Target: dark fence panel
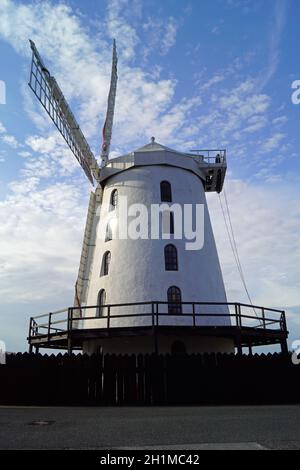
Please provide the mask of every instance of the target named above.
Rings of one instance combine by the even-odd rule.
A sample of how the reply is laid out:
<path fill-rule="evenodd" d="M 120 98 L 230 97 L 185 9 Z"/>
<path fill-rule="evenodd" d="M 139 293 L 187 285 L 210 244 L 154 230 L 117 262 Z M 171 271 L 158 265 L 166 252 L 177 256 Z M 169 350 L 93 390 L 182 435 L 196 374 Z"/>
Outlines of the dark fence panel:
<path fill-rule="evenodd" d="M 143 354 L 137 355 L 70 355 L 65 354 L 49 355 L 20 353 L 7 355 L 7 365 L 0 365 L 0 405 L 95 405 L 100 406 L 131 405 L 211 405 L 234 404 L 279 404 L 300 402 L 300 366 L 293 365 L 289 354 L 245 355 L 207 354 L 188 355 L 184 354 L 170 355 Z"/>

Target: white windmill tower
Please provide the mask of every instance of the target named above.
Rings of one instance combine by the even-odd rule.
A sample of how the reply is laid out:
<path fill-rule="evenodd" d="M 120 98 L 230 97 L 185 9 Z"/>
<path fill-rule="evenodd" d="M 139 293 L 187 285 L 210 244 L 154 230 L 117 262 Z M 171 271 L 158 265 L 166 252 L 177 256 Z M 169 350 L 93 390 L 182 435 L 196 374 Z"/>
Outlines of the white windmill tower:
<path fill-rule="evenodd" d="M 108 160 L 112 130 L 117 82 L 117 55 L 114 41 L 111 80 L 106 119 L 103 131 L 102 162 L 100 167 L 89 147 L 57 83 L 45 67 L 35 45 L 31 42 L 33 55 L 29 85 L 63 136 L 91 183 L 97 182 L 96 190 L 91 192 L 75 294 L 74 307 L 68 309 L 67 328 L 58 328 L 63 320 L 55 321 L 50 313 L 46 324 L 47 334 L 42 334 L 36 318 L 31 320 L 29 339 L 31 347 L 79 348 L 88 353 L 100 351 L 121 353 L 164 352 L 232 352 L 236 346 L 240 352 L 242 345 L 253 345 L 279 341 L 284 346 L 285 336 L 259 335 L 256 328 L 242 325 L 241 304 L 228 304 L 205 196 L 205 192 L 221 192 L 227 167 L 225 150 L 208 150 L 182 153 L 158 144 L 153 137 L 150 143 L 124 156 Z M 179 233 L 185 222 L 178 214 L 185 215 L 186 206 L 201 208 L 204 243 L 196 249 L 187 249 L 187 239 Z M 141 229 L 130 236 L 128 222 L 136 214 L 137 204 L 145 210 L 143 221 L 148 220 L 147 230 Z M 168 224 L 159 224 L 158 231 L 153 230 L 153 213 L 157 222 L 168 220 Z M 262 322 L 265 330 L 265 309 L 262 309 Z"/>

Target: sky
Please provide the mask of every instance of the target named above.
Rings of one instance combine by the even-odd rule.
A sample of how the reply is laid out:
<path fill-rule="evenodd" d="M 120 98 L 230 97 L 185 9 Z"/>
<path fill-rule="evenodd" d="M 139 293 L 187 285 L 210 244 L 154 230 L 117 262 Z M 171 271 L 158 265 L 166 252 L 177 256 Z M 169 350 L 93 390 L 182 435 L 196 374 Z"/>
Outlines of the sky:
<path fill-rule="evenodd" d="M 34 1 L 0 0 L 0 317 L 0 340 L 5 341 L 8 351 L 25 351 L 29 317 L 72 305 L 78 268 L 89 193 L 92 188 L 75 159 L 28 87 L 31 55 L 28 39 L 34 41 L 48 68 L 58 81 L 95 155 L 99 156 L 110 76 L 112 40 L 116 37 L 118 52 L 118 85 L 111 157 L 115 157 L 148 143 L 153 135 L 159 143 L 184 152 L 196 148 L 227 148 L 228 166 L 225 188 L 241 262 L 252 301 L 257 304 L 286 310 L 291 342 L 300 338 L 300 217 L 299 134 L 300 106 L 292 103 L 292 82 L 300 79 L 300 57 L 298 53 L 300 2 L 295 0 L 112 0 Z M 210 212 L 229 301 L 248 302 L 238 271 L 225 229 L 218 194 L 208 194 Z M 5 102 L 2 92 L 5 84 Z"/>

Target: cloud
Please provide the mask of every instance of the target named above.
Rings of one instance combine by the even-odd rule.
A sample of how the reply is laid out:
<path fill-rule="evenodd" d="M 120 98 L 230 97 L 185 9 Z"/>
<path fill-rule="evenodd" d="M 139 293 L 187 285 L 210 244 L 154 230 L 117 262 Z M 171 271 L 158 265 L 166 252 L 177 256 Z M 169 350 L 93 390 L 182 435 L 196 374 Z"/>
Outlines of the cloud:
<path fill-rule="evenodd" d="M 277 70 L 279 64 L 280 54 L 280 47 L 281 39 L 285 24 L 286 20 L 286 0 L 275 0 L 274 4 L 275 4 L 273 12 L 273 19 L 272 24 L 270 29 L 268 45 L 268 54 L 267 65 L 265 69 L 261 75 L 258 81 L 258 85 L 260 89 L 263 89 L 268 83 Z"/>
<path fill-rule="evenodd" d="M 4 125 L 0 122 L 0 134 L 6 133 L 6 129 Z"/>
<path fill-rule="evenodd" d="M 22 146 L 13 135 L 8 134 L 8 133 L 4 125 L 0 121 L 0 141 L 13 148 L 17 148 Z"/>
<path fill-rule="evenodd" d="M 18 155 L 24 158 L 26 158 L 32 156 L 32 154 L 30 152 L 26 151 L 20 151 L 22 152 L 18 152 Z"/>
<path fill-rule="evenodd" d="M 15 181 L 10 184 L 11 194 L 5 201 L 0 202 L 0 235 L 1 239 L 0 256 L 0 291 L 7 301 L 14 302 L 16 298 L 16 285 L 18 302 L 27 302 L 59 296 L 62 300 L 66 291 L 72 291 L 78 267 L 83 226 L 85 218 L 85 205 L 87 201 L 86 195 L 78 185 L 56 183 L 44 189 L 39 188 L 39 178 L 32 177 L 21 181 Z M 73 300 L 69 298 L 64 301 L 69 303 Z"/>
<path fill-rule="evenodd" d="M 110 37 L 116 39 L 120 48 L 125 59 L 132 59 L 135 54 L 135 48 L 139 41 L 139 39 L 135 30 L 126 19 L 124 16 L 124 9 L 130 8 L 130 2 L 127 0 L 109 0 L 107 8 L 107 17 L 106 19 L 107 31 Z"/>
<path fill-rule="evenodd" d="M 215 85 L 221 82 L 225 79 L 225 76 L 223 75 L 218 74 L 216 75 L 215 75 L 205 83 L 201 86 L 202 90 L 207 90 L 214 85 Z"/>
<path fill-rule="evenodd" d="M 243 14 L 248 14 L 254 12 L 255 12 L 260 8 L 261 4 L 259 1 L 254 2 L 253 0 L 225 0 L 225 5 L 229 8 L 236 8 L 240 9 Z"/>
<path fill-rule="evenodd" d="M 219 26 L 215 26 L 211 29 L 211 33 L 216 35 L 220 33 L 220 28 Z"/>
<path fill-rule="evenodd" d="M 26 160 L 20 174 L 27 178 L 31 176 L 38 176 L 39 178 L 62 177 L 71 175 L 79 169 L 79 164 L 69 149 L 61 136 L 56 131 L 46 137 L 36 136 L 31 136 L 26 139 L 26 145 L 30 148 L 31 152 L 26 152 Z"/>
<path fill-rule="evenodd" d="M 179 25 L 178 21 L 173 17 L 164 18 L 154 17 L 148 17 L 146 22 L 141 26 L 146 34 L 146 41 L 147 47 L 144 48 L 144 52 L 143 55 L 145 60 L 151 52 L 157 50 L 161 56 L 165 56 L 174 45 L 175 45 L 177 32 Z"/>
<path fill-rule="evenodd" d="M 268 122 L 266 116 L 262 115 L 254 115 L 250 117 L 247 122 L 248 125 L 243 129 L 243 132 L 249 133 L 253 133 L 258 131 L 259 130 L 260 130 L 266 126 Z"/>
<path fill-rule="evenodd" d="M 161 46 L 161 53 L 162 55 L 166 55 L 170 48 L 174 46 L 176 41 L 176 35 L 178 27 L 178 24 L 176 20 L 172 17 L 170 17 L 167 21 L 165 33 L 163 37 L 162 43 Z"/>
<path fill-rule="evenodd" d="M 278 127 L 283 125 L 287 123 L 288 121 L 288 120 L 287 116 L 280 116 L 278 117 L 273 119 L 272 122 L 273 125 L 278 126 Z"/>
<path fill-rule="evenodd" d="M 19 144 L 17 140 L 14 136 L 6 134 L 2 137 L 2 141 L 6 144 L 12 147 L 13 148 L 17 148 L 22 145 L 20 144 Z"/>
<path fill-rule="evenodd" d="M 0 27 L 0 37 L 10 43 L 18 53 L 26 57 L 28 69 L 30 53 L 28 42 L 29 37 L 34 40 L 48 68 L 56 78 L 70 104 L 76 102 L 77 116 L 83 131 L 98 152 L 101 146 L 100 132 L 106 111 L 111 65 L 111 41 L 107 42 L 102 36 L 95 41 L 88 28 L 82 26 L 80 16 L 75 14 L 69 5 L 62 4 L 54 4 L 47 1 L 36 3 L 19 4 L 10 0 L 0 3 L 1 22 Z M 129 145 L 133 148 L 142 143 L 152 135 L 152 128 L 157 126 L 163 116 L 173 105 L 172 101 L 175 95 L 176 81 L 172 79 L 160 79 L 158 69 L 154 67 L 148 72 L 131 65 L 138 39 L 135 31 L 130 22 L 130 2 L 123 0 L 115 0 L 108 3 L 105 20 L 108 25 L 108 36 L 117 36 L 117 44 L 119 56 L 119 76 L 113 138 L 118 134 L 118 147 L 127 152 Z M 22 88 L 26 108 L 30 117 L 44 133 L 52 129 L 50 121 L 43 118 L 43 112 L 29 90 Z M 171 17 L 164 26 L 163 37 L 160 45 L 162 54 L 166 53 L 175 41 L 176 21 Z M 178 126 L 174 126 L 170 131 L 169 139 L 172 140 L 172 133 Z M 136 121 L 139 121 L 139 128 L 137 133 Z M 141 121 L 138 116 L 144 116 Z"/>
<path fill-rule="evenodd" d="M 270 152 L 273 150 L 277 149 L 280 145 L 282 141 L 285 137 L 286 135 L 282 133 L 276 133 L 273 135 L 264 142 L 262 148 L 262 152 Z"/>
<path fill-rule="evenodd" d="M 300 252 L 299 235 L 300 229 L 299 190 L 295 187 L 291 188 L 283 183 L 281 177 L 281 181 L 257 184 L 236 179 L 227 179 L 226 186 L 226 191 L 238 247 L 248 286 L 254 302 L 259 305 L 263 305 L 271 307 L 289 307 L 300 304 Z M 212 221 L 221 261 L 229 300 L 235 301 L 239 299 L 248 300 L 241 283 L 227 236 L 218 198 L 213 194 L 208 198 Z"/>
<path fill-rule="evenodd" d="M 235 152 L 236 157 L 238 157 L 237 146 L 247 142 L 246 136 L 257 132 L 267 125 L 268 120 L 267 117 L 271 104 L 271 98 L 266 94 L 256 92 L 255 80 L 248 77 L 243 81 L 233 80 L 230 86 L 224 85 L 216 91 L 214 90 L 206 96 L 207 88 L 220 81 L 223 74 L 220 73 L 205 83 L 209 86 L 199 87 L 202 97 L 203 107 L 207 109 L 206 113 L 194 120 L 198 127 L 198 135 L 205 135 L 207 140 L 202 144 L 205 145 L 207 141 L 212 143 L 209 145 L 225 145 L 232 148 Z M 226 79 L 230 78 L 227 72 Z"/>

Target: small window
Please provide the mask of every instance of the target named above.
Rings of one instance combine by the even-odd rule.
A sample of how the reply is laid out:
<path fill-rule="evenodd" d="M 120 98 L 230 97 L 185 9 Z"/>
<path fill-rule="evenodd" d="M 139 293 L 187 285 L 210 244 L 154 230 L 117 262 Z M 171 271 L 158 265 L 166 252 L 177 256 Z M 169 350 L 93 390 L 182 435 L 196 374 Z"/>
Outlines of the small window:
<path fill-rule="evenodd" d="M 108 250 L 103 256 L 101 270 L 101 275 L 103 276 L 108 275 L 110 262 L 111 258 L 111 254 Z"/>
<path fill-rule="evenodd" d="M 164 251 L 165 257 L 165 269 L 168 271 L 174 271 L 178 270 L 178 263 L 177 250 L 175 246 L 171 244 L 170 244 L 165 247 Z"/>
<path fill-rule="evenodd" d="M 171 314 L 182 314 L 181 293 L 180 289 L 176 286 L 172 286 L 168 289 L 167 293 L 168 301 L 168 313 Z"/>
<path fill-rule="evenodd" d="M 168 181 L 162 181 L 160 184 L 161 197 L 161 201 L 164 202 L 172 202 L 172 198 L 171 185 Z"/>
<path fill-rule="evenodd" d="M 105 243 L 106 242 L 112 240 L 112 232 L 110 224 L 108 222 L 106 229 Z"/>
<path fill-rule="evenodd" d="M 118 193 L 117 189 L 114 189 L 111 194 L 110 202 L 111 210 L 115 210 L 117 208 L 118 202 Z"/>
<path fill-rule="evenodd" d="M 100 317 L 104 315 L 104 306 L 106 302 L 106 293 L 104 289 L 101 289 L 98 294 L 97 305 L 97 317 Z"/>

